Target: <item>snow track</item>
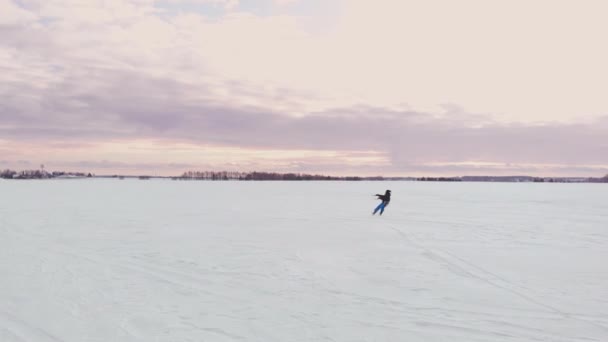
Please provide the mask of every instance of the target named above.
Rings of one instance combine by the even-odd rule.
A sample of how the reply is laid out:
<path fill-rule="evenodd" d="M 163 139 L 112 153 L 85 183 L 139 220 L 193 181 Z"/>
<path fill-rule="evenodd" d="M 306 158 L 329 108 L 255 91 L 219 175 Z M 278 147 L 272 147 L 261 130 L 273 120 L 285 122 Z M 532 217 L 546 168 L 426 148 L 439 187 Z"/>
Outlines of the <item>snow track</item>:
<path fill-rule="evenodd" d="M 486 270 L 454 254 L 444 250 L 436 249 L 431 250 L 407 235 L 399 229 L 391 228 L 409 243 L 419 248 L 426 257 L 444 266 L 451 272 L 457 275 L 478 280 L 496 288 L 503 290 L 532 304 L 545 309 L 550 313 L 556 314 L 566 319 L 578 320 L 587 323 L 597 330 L 601 330 L 608 334 L 608 327 L 593 320 L 596 317 L 589 317 L 583 314 L 575 314 L 565 312 L 553 306 L 546 304 L 535 299 L 536 295 L 532 294 L 527 294 L 523 291 L 531 291 L 531 289 L 514 284 L 510 281 L 492 272 Z"/>

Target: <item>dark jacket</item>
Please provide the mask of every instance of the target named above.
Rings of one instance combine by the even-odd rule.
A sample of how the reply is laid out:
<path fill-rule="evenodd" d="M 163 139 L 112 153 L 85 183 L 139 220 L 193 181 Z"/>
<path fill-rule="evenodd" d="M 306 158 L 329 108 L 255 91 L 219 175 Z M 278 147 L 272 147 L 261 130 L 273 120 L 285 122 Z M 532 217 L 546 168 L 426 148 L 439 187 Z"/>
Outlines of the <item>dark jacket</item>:
<path fill-rule="evenodd" d="M 386 190 L 385 194 L 383 195 L 378 194 L 374 195 L 376 196 L 385 203 L 388 204 L 390 202 L 391 192 L 390 190 Z"/>

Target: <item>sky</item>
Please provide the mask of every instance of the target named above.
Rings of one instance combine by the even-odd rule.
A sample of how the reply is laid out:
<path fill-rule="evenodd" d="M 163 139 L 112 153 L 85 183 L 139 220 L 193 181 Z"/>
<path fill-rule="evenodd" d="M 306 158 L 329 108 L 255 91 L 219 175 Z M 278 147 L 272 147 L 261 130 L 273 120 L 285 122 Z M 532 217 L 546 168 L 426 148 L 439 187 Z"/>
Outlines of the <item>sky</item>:
<path fill-rule="evenodd" d="M 602 176 L 608 173 L 608 45 L 606 41 L 608 3 L 602 0 L 519 0 L 503 1 L 469 0 L 0 0 L 0 168 L 61 170 L 113 174 L 178 175 L 189 170 L 265 171 L 373 176 L 537 175 L 542 176 Z"/>

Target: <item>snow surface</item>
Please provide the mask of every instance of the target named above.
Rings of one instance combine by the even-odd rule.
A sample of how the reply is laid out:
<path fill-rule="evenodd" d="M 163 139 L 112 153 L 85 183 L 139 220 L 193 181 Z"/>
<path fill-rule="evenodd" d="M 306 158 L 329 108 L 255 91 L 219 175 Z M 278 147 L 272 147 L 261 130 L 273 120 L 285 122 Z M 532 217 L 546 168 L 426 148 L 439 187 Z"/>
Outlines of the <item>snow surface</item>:
<path fill-rule="evenodd" d="M 608 187 L 600 184 L 556 184 L 384 182 L 199 182 L 194 181 L 85 179 L 81 180 L 0 181 L 0 342 L 95 341 L 198 341 L 608 341 Z M 372 195 L 391 188 L 394 198 L 382 217 L 370 215 L 378 201 Z"/>

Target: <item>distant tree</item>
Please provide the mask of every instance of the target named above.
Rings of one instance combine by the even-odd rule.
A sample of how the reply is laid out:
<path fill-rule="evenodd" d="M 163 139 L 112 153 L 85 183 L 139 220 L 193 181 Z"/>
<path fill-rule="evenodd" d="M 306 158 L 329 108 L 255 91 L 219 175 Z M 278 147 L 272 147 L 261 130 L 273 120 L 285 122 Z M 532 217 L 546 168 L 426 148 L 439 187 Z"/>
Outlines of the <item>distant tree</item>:
<path fill-rule="evenodd" d="M 6 169 L 0 173 L 0 178 L 5 178 L 10 179 L 14 177 L 17 173 L 18 172 L 8 169 Z"/>

